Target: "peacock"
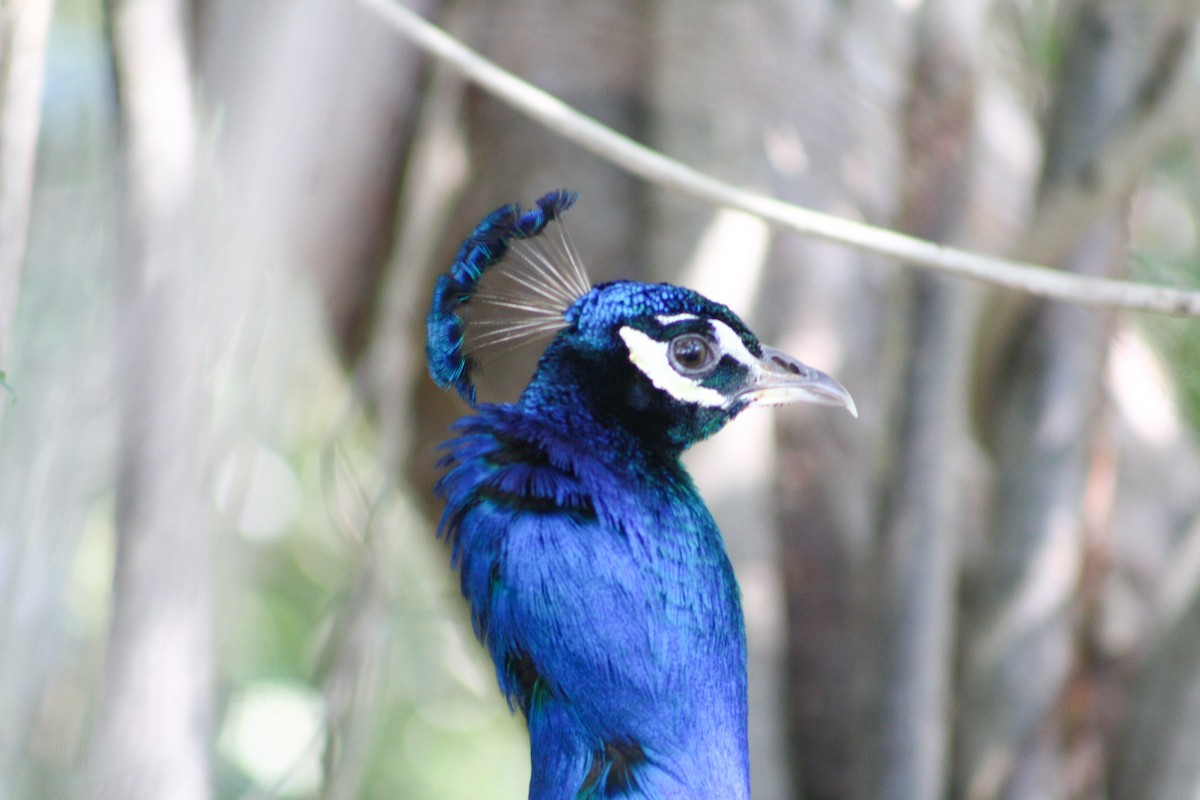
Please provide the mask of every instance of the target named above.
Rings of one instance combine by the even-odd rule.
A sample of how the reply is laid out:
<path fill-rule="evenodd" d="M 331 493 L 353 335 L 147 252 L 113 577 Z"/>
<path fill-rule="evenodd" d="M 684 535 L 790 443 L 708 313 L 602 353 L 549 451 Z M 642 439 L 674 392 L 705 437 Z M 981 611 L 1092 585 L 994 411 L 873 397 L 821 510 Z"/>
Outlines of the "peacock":
<path fill-rule="evenodd" d="M 741 799 L 750 797 L 745 633 L 737 583 L 718 528 L 679 458 L 687 447 L 713 434 L 747 407 L 806 402 L 856 409 L 850 394 L 835 379 L 763 344 L 730 309 L 684 287 L 622 280 L 590 285 L 561 218 L 577 200 L 575 192 L 548 192 L 528 211 L 506 204 L 485 217 L 460 247 L 449 273 L 438 278 L 427 323 L 427 361 L 437 385 L 453 388 L 473 409 L 453 424 L 435 491 L 445 503 L 438 534 L 448 541 L 476 633 L 494 660 L 500 690 L 527 721 L 531 750 L 530 800 L 589 800 L 593 798 Z M 477 403 L 475 384 L 481 350 L 553 334 L 527 386 L 514 403 Z M 488 271 L 507 274 L 508 285 L 487 286 Z M 484 312 L 489 304 L 509 316 L 491 321 Z"/>

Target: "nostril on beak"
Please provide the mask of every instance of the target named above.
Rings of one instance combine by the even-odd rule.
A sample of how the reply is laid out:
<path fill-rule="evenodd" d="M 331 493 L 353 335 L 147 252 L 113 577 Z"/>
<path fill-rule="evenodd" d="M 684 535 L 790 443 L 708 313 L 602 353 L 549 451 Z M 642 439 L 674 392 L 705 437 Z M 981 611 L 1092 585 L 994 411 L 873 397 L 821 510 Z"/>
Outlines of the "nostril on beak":
<path fill-rule="evenodd" d="M 772 356 L 772 361 L 778 366 L 798 376 L 803 377 L 807 372 L 803 370 L 795 362 L 787 360 L 778 356 Z"/>

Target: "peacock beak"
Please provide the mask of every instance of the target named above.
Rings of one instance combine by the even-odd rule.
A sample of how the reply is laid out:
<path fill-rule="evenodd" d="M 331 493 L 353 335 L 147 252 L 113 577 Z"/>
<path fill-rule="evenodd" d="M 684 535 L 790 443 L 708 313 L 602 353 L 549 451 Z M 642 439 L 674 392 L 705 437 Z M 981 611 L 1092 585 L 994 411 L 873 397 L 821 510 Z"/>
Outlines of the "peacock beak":
<path fill-rule="evenodd" d="M 739 397 L 753 405 L 771 406 L 802 402 L 846 408 L 854 417 L 858 417 L 855 403 L 848 391 L 834 378 L 799 361 L 779 351 L 763 346 L 763 354 L 759 362 L 760 373 L 757 378 Z"/>

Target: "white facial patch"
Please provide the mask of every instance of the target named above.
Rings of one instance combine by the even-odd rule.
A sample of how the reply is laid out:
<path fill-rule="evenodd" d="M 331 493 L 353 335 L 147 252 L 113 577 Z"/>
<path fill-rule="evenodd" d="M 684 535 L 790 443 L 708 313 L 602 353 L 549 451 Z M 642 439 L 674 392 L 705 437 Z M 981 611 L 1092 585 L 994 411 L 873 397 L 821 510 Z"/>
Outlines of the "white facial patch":
<path fill-rule="evenodd" d="M 631 362 L 658 388 L 680 401 L 711 407 L 723 407 L 731 401 L 716 390 L 702 385 L 700 381 L 680 375 L 671 365 L 668 356 L 669 342 L 661 342 L 632 327 L 622 327 L 619 332 L 629 351 Z M 748 350 L 736 332 L 720 321 L 710 320 L 717 337 L 719 350 L 722 355 L 729 355 L 746 365 L 753 377 L 762 372 L 757 360 Z M 675 315 L 679 317 L 666 317 L 672 321 L 696 318 L 692 315 Z"/>
<path fill-rule="evenodd" d="M 713 329 L 717 336 L 721 352 L 734 358 L 747 367 L 753 377 L 757 378 L 761 371 L 759 359 L 752 354 L 745 345 L 741 337 L 731 328 L 726 324 L 718 320 L 710 320 Z"/>
<path fill-rule="evenodd" d="M 712 407 L 724 406 L 727 400 L 716 390 L 702 386 L 699 382 L 681 375 L 670 365 L 667 353 L 668 343 L 658 341 L 642 332 L 630 327 L 622 327 L 619 332 L 629 351 L 631 362 L 658 388 L 665 391 L 677 400 Z"/>

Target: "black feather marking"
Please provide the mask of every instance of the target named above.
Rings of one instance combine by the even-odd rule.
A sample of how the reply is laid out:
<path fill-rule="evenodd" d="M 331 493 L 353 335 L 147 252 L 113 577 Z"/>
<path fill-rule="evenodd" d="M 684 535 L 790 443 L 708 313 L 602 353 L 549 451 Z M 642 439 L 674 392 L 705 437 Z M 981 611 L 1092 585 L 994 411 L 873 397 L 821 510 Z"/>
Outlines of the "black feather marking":
<path fill-rule="evenodd" d="M 498 442 L 500 446 L 485 456 L 484 460 L 490 465 L 497 466 L 519 463 L 548 468 L 552 466 L 549 458 L 544 449 L 533 443 L 520 438 L 505 436 L 499 433 L 493 433 L 494 437 Z"/>
<path fill-rule="evenodd" d="M 472 608 L 472 614 L 473 626 L 477 636 L 482 640 L 486 638 L 491 618 L 492 603 L 488 602 Z M 491 562 L 488 573 L 488 580 L 489 596 L 494 598 L 503 585 L 503 576 L 500 561 Z"/>
<path fill-rule="evenodd" d="M 593 752 L 592 765 L 576 797 L 600 797 L 609 798 L 619 796 L 637 788 L 635 769 L 647 760 L 646 754 L 638 742 L 630 740 L 606 742 L 602 748 L 598 748 Z"/>
<path fill-rule="evenodd" d="M 528 717 L 533 708 L 555 697 L 552 688 L 542 675 L 530 654 L 519 648 L 505 656 L 505 669 L 510 695 L 516 702 L 523 714 Z"/>
<path fill-rule="evenodd" d="M 541 514 L 568 513 L 583 521 L 593 521 L 598 517 L 593 503 L 590 498 L 577 496 L 560 498 L 506 491 L 497 487 L 488 485 L 480 488 L 477 493 L 480 500 L 486 500 L 518 514 L 528 513 Z"/>
<path fill-rule="evenodd" d="M 582 521 L 593 521 L 598 517 L 593 502 L 589 497 L 576 493 L 553 496 L 539 493 L 527 486 L 518 491 L 500 486 L 498 479 L 480 487 L 477 493 L 478 498 L 518 513 L 528 512 L 541 514 L 568 513 Z M 483 456 L 483 460 L 490 465 L 502 469 L 507 466 L 518 465 L 535 469 L 559 472 L 544 449 L 534 443 L 521 438 L 504 436 L 498 433 L 493 435 L 500 446 Z"/>

